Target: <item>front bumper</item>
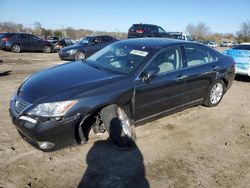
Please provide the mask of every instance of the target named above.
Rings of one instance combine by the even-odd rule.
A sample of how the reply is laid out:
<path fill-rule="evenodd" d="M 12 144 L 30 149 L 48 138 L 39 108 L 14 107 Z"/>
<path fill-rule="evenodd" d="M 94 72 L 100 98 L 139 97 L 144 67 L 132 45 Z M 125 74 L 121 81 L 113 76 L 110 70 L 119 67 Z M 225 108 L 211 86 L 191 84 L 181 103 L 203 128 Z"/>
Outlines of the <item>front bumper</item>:
<path fill-rule="evenodd" d="M 54 120 L 52 120 L 44 122 L 39 123 L 39 122 L 35 123 L 28 120 L 24 120 L 25 118 L 18 117 L 13 114 L 10 108 L 10 110 L 9 110 L 12 121 L 18 131 L 26 141 L 27 141 L 32 145 L 38 149 L 42 150 L 43 151 L 53 151 L 70 146 L 72 146 L 78 144 L 77 137 L 78 132 L 77 131 L 77 126 L 79 122 L 80 116 L 81 115 L 77 115 L 66 119 L 58 120 L 60 121 Z"/>
<path fill-rule="evenodd" d="M 66 52 L 62 52 L 61 49 L 58 53 L 59 56 L 61 60 L 71 60 L 69 61 L 75 60 L 75 54 L 70 54 Z"/>

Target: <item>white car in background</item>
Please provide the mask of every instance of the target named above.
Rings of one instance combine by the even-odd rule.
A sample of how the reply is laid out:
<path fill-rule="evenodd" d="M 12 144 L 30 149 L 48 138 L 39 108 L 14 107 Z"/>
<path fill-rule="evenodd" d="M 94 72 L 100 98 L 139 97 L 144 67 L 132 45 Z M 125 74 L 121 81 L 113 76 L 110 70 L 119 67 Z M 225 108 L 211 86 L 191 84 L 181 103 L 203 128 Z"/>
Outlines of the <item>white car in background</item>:
<path fill-rule="evenodd" d="M 206 45 L 212 48 L 214 48 L 218 47 L 218 43 L 212 41 L 208 41 Z"/>
<path fill-rule="evenodd" d="M 228 41 L 224 41 L 219 45 L 222 47 L 231 47 L 232 46 L 232 42 Z"/>

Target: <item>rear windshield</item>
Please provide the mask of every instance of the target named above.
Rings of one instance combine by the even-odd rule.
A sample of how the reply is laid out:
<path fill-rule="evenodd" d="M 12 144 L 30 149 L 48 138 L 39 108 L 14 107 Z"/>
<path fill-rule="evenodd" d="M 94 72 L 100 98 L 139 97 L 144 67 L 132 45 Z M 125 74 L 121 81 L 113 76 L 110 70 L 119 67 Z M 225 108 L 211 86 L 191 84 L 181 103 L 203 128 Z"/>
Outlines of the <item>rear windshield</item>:
<path fill-rule="evenodd" d="M 238 45 L 234 47 L 233 48 L 233 49 L 242 50 L 250 50 L 250 45 Z"/>
<path fill-rule="evenodd" d="M 141 25 L 134 25 L 129 29 L 131 30 L 144 29 L 145 26 L 140 24 Z"/>
<path fill-rule="evenodd" d="M 2 38 L 7 37 L 13 35 L 9 33 L 0 33 L 0 38 Z"/>

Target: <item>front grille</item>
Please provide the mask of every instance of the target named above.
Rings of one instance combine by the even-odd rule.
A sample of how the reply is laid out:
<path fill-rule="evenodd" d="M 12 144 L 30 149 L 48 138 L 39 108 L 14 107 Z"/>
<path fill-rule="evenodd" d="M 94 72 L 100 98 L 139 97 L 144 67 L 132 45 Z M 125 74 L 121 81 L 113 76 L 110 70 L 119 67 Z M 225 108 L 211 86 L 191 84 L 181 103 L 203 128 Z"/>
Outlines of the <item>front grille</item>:
<path fill-rule="evenodd" d="M 11 107 L 12 113 L 13 111 L 16 116 L 22 115 L 20 114 L 31 105 L 31 104 L 27 102 L 16 96 L 13 101 Z"/>

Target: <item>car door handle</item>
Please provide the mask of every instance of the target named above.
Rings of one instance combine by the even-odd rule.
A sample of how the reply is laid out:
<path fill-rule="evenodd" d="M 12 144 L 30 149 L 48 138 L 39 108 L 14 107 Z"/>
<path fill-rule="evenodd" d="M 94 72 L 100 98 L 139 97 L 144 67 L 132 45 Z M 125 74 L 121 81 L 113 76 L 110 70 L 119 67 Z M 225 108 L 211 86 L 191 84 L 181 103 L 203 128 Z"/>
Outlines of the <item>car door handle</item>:
<path fill-rule="evenodd" d="M 211 69 L 214 70 L 219 70 L 220 67 L 219 66 L 215 66 Z"/>
<path fill-rule="evenodd" d="M 187 75 L 180 75 L 175 78 L 178 80 L 184 79 L 188 77 Z"/>

